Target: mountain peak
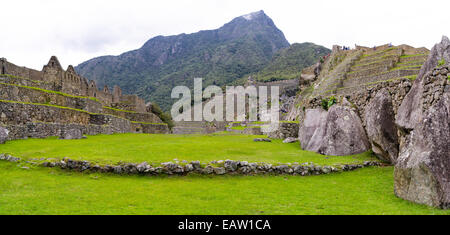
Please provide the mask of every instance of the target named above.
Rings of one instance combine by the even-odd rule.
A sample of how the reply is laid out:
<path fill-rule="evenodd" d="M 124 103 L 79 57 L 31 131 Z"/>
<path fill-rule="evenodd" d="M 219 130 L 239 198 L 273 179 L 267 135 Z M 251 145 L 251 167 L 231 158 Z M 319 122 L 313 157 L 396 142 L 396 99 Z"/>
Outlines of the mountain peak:
<path fill-rule="evenodd" d="M 235 18 L 218 29 L 204 30 L 195 33 L 170 36 L 158 36 L 147 41 L 141 48 L 111 57 L 99 57 L 80 64 L 76 69 L 81 75 L 96 81 L 98 86 L 107 85 L 119 85 L 125 93 L 136 93 L 148 100 L 154 101 L 167 111 L 174 101 L 166 98 L 171 95 L 171 89 L 176 85 L 184 85 L 191 86 L 191 77 L 203 77 L 206 85 L 214 84 L 221 86 L 232 84 L 248 74 L 257 72 L 270 62 L 277 51 L 290 46 L 281 30 L 277 28 L 272 20 L 263 11 L 259 11 Z"/>
<path fill-rule="evenodd" d="M 254 12 L 241 16 L 243 18 L 247 20 L 249 20 L 249 21 L 261 16 L 266 16 L 267 18 L 267 16 L 264 12 L 263 10 L 259 10 L 261 11 Z"/>

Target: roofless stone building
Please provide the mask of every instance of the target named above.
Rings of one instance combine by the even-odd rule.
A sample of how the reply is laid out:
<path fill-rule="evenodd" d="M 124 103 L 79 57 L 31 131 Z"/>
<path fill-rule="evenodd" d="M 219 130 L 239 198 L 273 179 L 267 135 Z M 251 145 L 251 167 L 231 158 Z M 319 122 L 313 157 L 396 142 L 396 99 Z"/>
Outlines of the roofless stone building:
<path fill-rule="evenodd" d="M 78 130 L 87 135 L 122 133 L 134 132 L 143 133 L 169 133 L 168 126 L 155 114 L 151 112 L 150 104 L 146 105 L 144 100 L 135 95 L 123 95 L 120 87 L 115 86 L 112 91 L 106 86 L 101 90 L 97 88 L 96 83 L 77 74 L 72 65 L 68 66 L 67 70 L 63 69 L 57 58 L 53 55 L 41 71 L 18 66 L 9 62 L 4 58 L 0 58 L 0 125 L 8 130 L 8 140 L 27 138 L 45 138 L 51 136 L 60 136 L 70 130 Z"/>

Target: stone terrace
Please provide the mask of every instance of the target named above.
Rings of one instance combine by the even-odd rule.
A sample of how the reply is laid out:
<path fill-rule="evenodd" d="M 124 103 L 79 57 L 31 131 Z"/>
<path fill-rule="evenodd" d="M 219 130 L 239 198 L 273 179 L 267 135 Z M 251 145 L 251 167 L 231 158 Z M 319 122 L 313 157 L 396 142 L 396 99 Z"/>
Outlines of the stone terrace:
<path fill-rule="evenodd" d="M 84 134 L 90 135 L 134 132 L 145 133 L 169 133 L 168 125 L 163 123 L 159 117 L 150 111 L 150 106 L 145 107 L 144 101 L 133 95 L 122 95 L 119 87 L 115 87 L 113 95 L 106 86 L 102 91 L 97 90 L 94 82 L 89 82 L 77 74 L 70 65 L 67 71 L 62 70 L 56 57 L 52 57 L 42 71 L 38 71 L 17 66 L 8 62 L 4 59 L 0 59 L 0 126 L 5 127 L 10 133 L 8 139 L 37 138 L 45 138 L 51 136 L 58 136 L 70 129 L 79 129 Z"/>
<path fill-rule="evenodd" d="M 378 83 L 396 80 L 404 78 L 415 79 L 422 65 L 425 61 L 429 52 L 426 48 L 415 48 L 405 45 L 389 47 L 385 45 L 375 48 L 376 49 L 359 47 L 355 50 L 343 51 L 338 48 L 335 48 L 332 55 L 328 60 L 333 60 L 337 64 L 327 71 L 326 65 L 314 88 L 313 96 L 321 96 L 325 97 L 333 95 L 345 95 L 349 93 L 360 91 L 373 86 Z M 329 65 L 333 61 L 327 61 Z M 341 61 L 336 62 L 340 58 Z"/>
<path fill-rule="evenodd" d="M 321 107 L 324 99 L 334 96 L 338 102 L 342 102 L 344 96 L 349 101 L 357 106 L 359 111 L 363 112 L 365 105 L 370 99 L 370 94 L 374 91 L 382 88 L 386 88 L 391 91 L 392 100 L 401 100 L 408 91 L 428 56 L 429 50 L 425 48 L 415 48 L 407 45 L 393 46 L 387 44 L 373 48 L 358 46 L 352 50 L 343 50 L 338 46 L 334 46 L 332 52 L 321 65 L 321 69 L 320 73 L 314 82 L 307 86 L 304 86 L 297 96 L 295 101 L 289 108 L 286 120 L 291 120 L 302 121 L 304 113 L 302 110 Z"/>

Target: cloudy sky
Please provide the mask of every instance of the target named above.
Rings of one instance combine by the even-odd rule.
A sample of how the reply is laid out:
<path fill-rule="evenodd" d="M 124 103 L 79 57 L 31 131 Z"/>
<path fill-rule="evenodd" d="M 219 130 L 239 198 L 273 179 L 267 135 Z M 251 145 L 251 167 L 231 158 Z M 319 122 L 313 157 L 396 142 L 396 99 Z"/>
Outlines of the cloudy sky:
<path fill-rule="evenodd" d="M 326 0 L 303 1 L 297 0 L 141 0 L 80 0 L 76 1 L 56 0 L 16 0 L 12 1 L 2 0 L 0 4 L 1 10 L 0 37 L 0 57 L 4 57 L 16 64 L 41 70 L 51 55 L 57 55 L 64 67 L 70 64 L 76 65 L 91 58 L 104 55 L 117 55 L 140 47 L 149 39 L 158 35 L 171 35 L 183 33 L 191 33 L 206 29 L 215 29 L 230 21 L 235 17 L 263 9 L 284 33 L 289 42 L 313 42 L 330 48 L 335 44 L 351 46 L 355 44 L 368 46 L 379 45 L 391 42 L 395 45 L 408 44 L 417 47 L 423 46 L 430 48 L 445 35 L 450 36 L 450 16 L 448 12 L 450 1 L 446 0 L 409 1 L 393 0 L 364 1 Z"/>

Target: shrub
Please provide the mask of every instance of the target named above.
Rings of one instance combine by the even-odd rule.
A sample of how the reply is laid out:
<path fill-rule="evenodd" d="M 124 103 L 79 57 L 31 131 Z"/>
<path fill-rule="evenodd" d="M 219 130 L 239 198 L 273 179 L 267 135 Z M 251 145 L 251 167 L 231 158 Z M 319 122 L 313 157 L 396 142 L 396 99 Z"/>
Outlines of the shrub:
<path fill-rule="evenodd" d="M 326 99 L 322 99 L 321 105 L 323 109 L 328 110 L 328 100 Z"/>
<path fill-rule="evenodd" d="M 446 62 L 444 58 L 438 61 L 438 65 L 439 67 L 445 65 Z"/>
<path fill-rule="evenodd" d="M 333 96 L 331 96 L 331 97 L 323 99 L 321 105 L 323 109 L 327 110 L 332 106 L 337 103 L 337 99 Z"/>
<path fill-rule="evenodd" d="M 335 97 L 333 96 L 331 96 L 328 101 L 328 108 L 329 108 L 335 104 L 337 103 L 337 101 Z"/>
<path fill-rule="evenodd" d="M 163 112 L 159 105 L 155 103 L 152 103 L 151 106 L 151 111 L 159 117 L 163 122 L 168 124 L 169 129 L 171 129 L 174 127 L 174 123 L 172 118 L 170 114 L 166 112 Z"/>

